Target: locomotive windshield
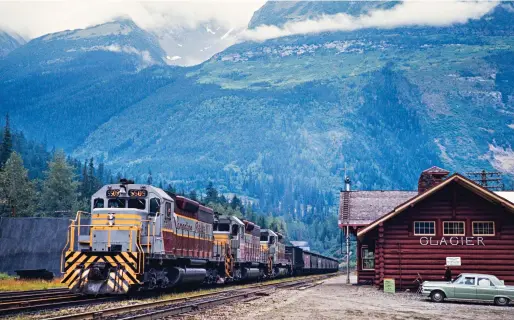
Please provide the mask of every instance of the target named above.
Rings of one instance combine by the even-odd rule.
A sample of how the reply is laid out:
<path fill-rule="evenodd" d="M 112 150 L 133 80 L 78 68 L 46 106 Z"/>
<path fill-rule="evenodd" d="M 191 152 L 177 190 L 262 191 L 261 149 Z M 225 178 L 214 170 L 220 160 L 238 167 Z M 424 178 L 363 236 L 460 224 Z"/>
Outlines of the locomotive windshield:
<path fill-rule="evenodd" d="M 128 202 L 128 208 L 132 208 L 144 210 L 146 207 L 146 203 L 145 199 L 129 199 Z"/>
<path fill-rule="evenodd" d="M 215 223 L 213 226 L 213 230 L 216 231 L 222 231 L 226 232 L 230 231 L 230 225 L 226 223 Z"/>
<path fill-rule="evenodd" d="M 108 202 L 108 208 L 125 208 L 125 199 L 109 199 Z"/>
<path fill-rule="evenodd" d="M 94 198 L 94 208 L 104 208 L 104 199 L 100 198 L 96 198 L 95 200 Z"/>

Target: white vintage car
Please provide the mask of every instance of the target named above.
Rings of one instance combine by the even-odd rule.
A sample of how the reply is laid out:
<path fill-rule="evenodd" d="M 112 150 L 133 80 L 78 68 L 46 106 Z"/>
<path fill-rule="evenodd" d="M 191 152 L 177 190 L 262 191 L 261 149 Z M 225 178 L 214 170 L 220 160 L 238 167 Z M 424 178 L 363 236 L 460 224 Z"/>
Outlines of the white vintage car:
<path fill-rule="evenodd" d="M 440 281 L 426 281 L 422 283 L 421 294 L 429 298 L 435 302 L 442 302 L 446 299 L 453 300 L 473 300 L 494 302 L 497 305 L 503 306 L 507 305 L 514 300 L 514 286 L 505 286 L 496 276 L 483 274 L 463 273 L 450 282 Z"/>

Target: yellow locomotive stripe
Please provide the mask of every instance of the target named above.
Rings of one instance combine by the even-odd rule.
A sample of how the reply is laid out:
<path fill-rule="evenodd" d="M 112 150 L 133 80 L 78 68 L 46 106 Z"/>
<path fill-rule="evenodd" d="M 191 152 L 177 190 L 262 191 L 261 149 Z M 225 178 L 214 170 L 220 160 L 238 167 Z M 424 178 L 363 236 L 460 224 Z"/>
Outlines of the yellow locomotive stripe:
<path fill-rule="evenodd" d="M 78 280 L 82 277 L 84 283 L 84 278 L 90 270 L 88 268 L 92 263 L 101 262 L 107 263 L 113 267 L 120 265 L 124 267 L 122 270 L 118 270 L 120 277 L 120 281 L 125 283 L 120 285 L 128 290 L 128 285 L 131 284 L 140 283 L 137 276 L 137 263 L 138 255 L 130 252 L 122 252 L 114 253 L 111 255 L 104 255 L 100 256 L 94 255 L 88 255 L 87 253 L 79 252 L 71 252 L 66 254 L 67 259 L 65 263 L 65 272 L 62 283 L 68 284 L 70 288 L 78 284 Z M 84 269 L 77 267 L 82 264 Z M 82 276 L 78 275 L 82 272 Z"/>
<path fill-rule="evenodd" d="M 128 272 L 132 277 L 137 278 L 137 277 L 133 269 L 132 269 L 133 267 L 129 264 L 125 262 L 121 256 L 116 256 L 114 257 L 120 265 L 122 265 L 126 266 L 125 271 L 126 272 Z"/>
<path fill-rule="evenodd" d="M 162 231 L 164 232 L 168 232 L 180 237 L 197 239 L 201 240 L 208 241 L 212 242 L 212 238 L 208 238 L 199 236 L 195 236 L 196 232 L 192 231 L 191 230 L 189 235 L 187 232 L 188 231 L 180 232 L 182 231 L 176 232 L 174 230 L 170 229 L 163 228 Z"/>
<path fill-rule="evenodd" d="M 132 219 L 141 220 L 141 216 L 136 214 L 129 214 L 119 213 L 115 213 L 115 220 L 122 219 Z M 109 214 L 94 214 L 91 219 L 106 218 L 106 220 L 109 216 Z"/>

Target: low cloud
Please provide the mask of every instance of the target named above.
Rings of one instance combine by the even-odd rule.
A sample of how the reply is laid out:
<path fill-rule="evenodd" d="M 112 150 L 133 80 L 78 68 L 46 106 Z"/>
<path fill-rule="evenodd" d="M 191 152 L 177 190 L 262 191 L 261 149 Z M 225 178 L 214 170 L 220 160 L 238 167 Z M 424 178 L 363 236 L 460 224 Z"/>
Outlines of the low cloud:
<path fill-rule="evenodd" d="M 263 41 L 269 39 L 293 35 L 306 34 L 334 31 L 350 31 L 367 28 L 391 28 L 407 26 L 446 26 L 459 23 L 464 23 L 472 19 L 478 19 L 498 5 L 498 1 L 458 1 L 454 0 L 442 1 L 412 1 L 408 0 L 388 10 L 376 10 L 360 16 L 353 16 L 342 13 L 334 15 L 324 15 L 316 19 L 287 23 L 282 27 L 263 25 L 245 31 L 240 35 L 240 39 L 245 40 Z"/>
<path fill-rule="evenodd" d="M 179 28 L 195 28 L 198 24 L 213 22 L 228 28 L 240 29 L 245 28 L 254 11 L 264 4 L 266 0 L 224 0 L 154 1 L 109 1 L 103 0 L 71 1 L 0 1 L 0 29 L 13 30 L 27 39 L 31 39 L 46 34 L 65 30 L 83 28 L 102 23 L 121 17 L 131 19 L 141 27 L 147 30 L 165 30 L 172 31 Z"/>

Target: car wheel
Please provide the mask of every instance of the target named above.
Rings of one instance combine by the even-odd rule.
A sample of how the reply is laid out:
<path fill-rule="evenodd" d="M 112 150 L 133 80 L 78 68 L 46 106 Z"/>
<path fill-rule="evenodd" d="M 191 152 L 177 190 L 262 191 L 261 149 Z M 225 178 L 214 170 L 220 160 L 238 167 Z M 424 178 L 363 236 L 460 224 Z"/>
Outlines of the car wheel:
<path fill-rule="evenodd" d="M 443 302 L 445 298 L 445 294 L 441 291 L 435 291 L 431 293 L 430 297 L 433 302 Z"/>
<path fill-rule="evenodd" d="M 508 305 L 509 301 L 510 300 L 504 297 L 497 297 L 499 298 L 495 298 L 494 303 L 499 306 L 504 306 Z"/>

